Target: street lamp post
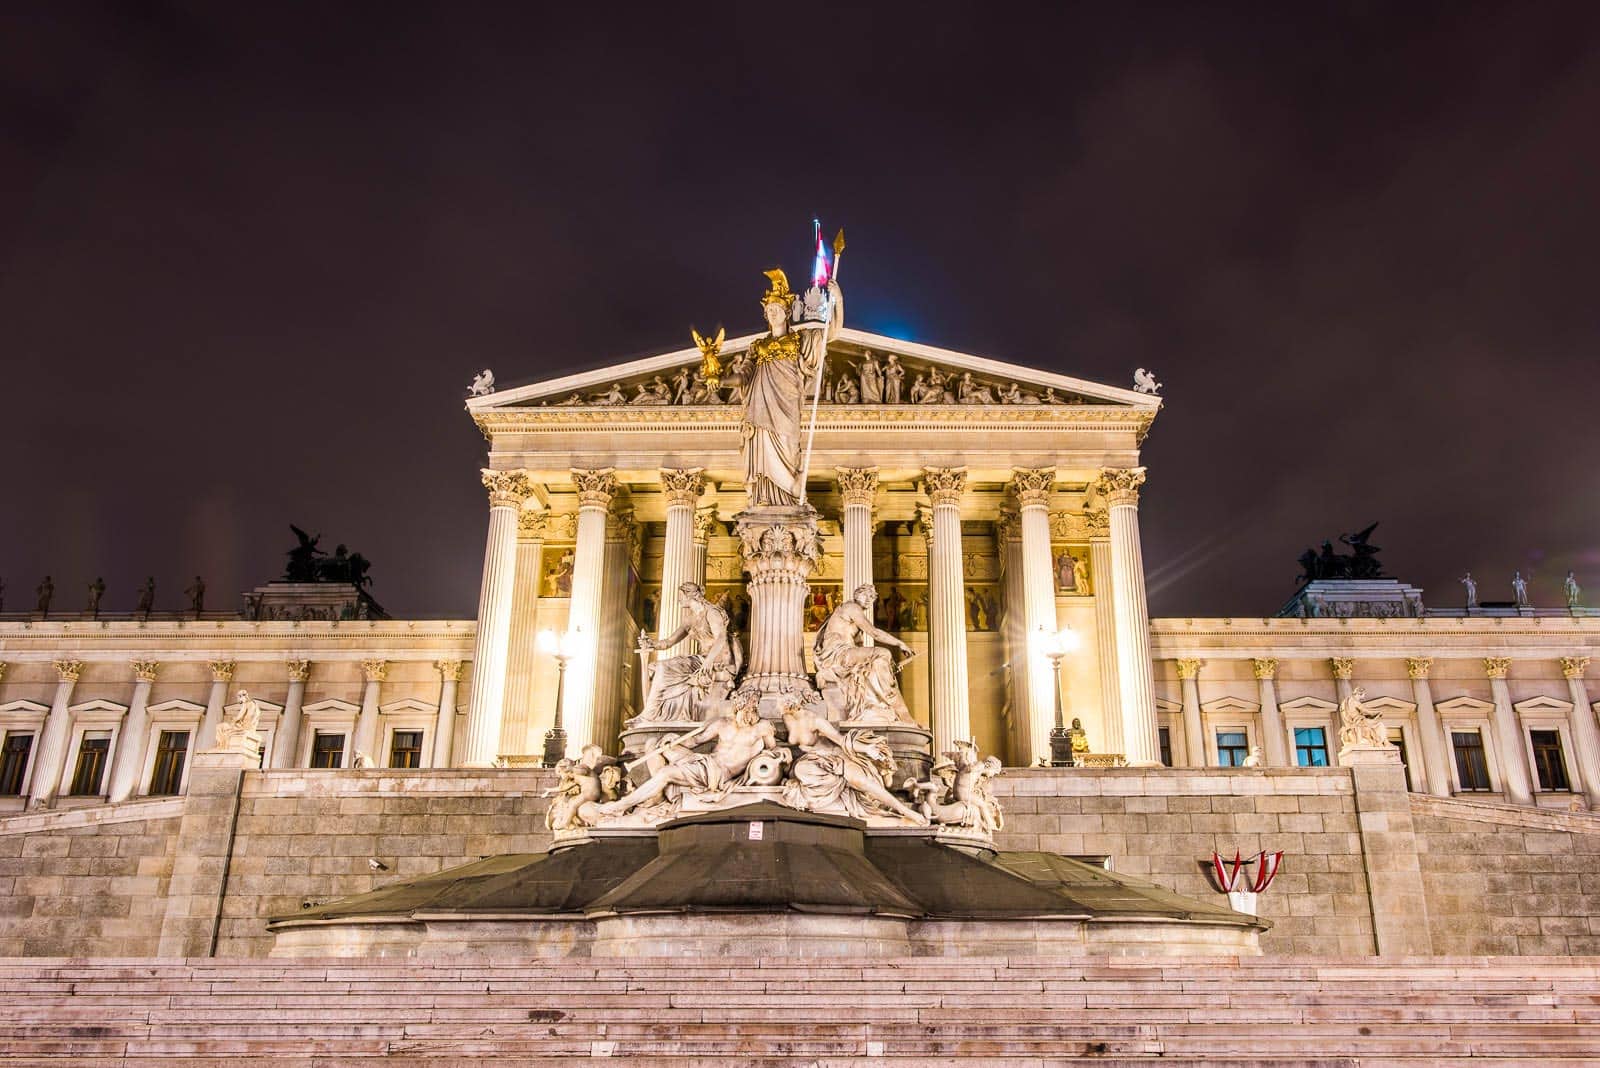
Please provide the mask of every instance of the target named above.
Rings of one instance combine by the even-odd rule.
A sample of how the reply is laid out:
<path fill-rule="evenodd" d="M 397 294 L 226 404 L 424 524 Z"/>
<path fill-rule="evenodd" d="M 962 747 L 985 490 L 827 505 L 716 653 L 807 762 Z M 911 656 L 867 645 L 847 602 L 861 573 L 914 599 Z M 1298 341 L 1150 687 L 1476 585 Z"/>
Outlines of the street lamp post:
<path fill-rule="evenodd" d="M 537 641 L 538 647 L 555 658 L 558 671 L 558 681 L 553 726 L 545 733 L 541 765 L 551 769 L 566 756 L 567 737 L 563 724 L 564 677 L 568 662 L 576 656 L 579 639 L 576 630 L 570 630 L 558 637 L 553 630 L 546 629 L 539 633 Z"/>
<path fill-rule="evenodd" d="M 1050 766 L 1055 767 L 1073 766 L 1073 759 L 1071 733 L 1065 725 L 1065 700 L 1062 677 L 1062 664 L 1068 654 L 1078 648 L 1079 640 L 1072 628 L 1068 626 L 1054 634 L 1041 630 L 1040 638 L 1042 649 L 1052 665 L 1055 696 L 1054 725 L 1050 734 Z"/>

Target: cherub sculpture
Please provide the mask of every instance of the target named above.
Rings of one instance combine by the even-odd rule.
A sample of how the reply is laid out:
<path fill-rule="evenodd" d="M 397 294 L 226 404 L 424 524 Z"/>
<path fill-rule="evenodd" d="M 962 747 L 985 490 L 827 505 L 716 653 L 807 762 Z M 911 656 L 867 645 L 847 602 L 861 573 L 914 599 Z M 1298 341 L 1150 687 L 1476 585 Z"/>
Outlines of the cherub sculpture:
<path fill-rule="evenodd" d="M 988 781 L 1002 773 L 1002 764 L 997 757 L 980 758 L 975 743 L 968 741 L 956 741 L 954 750 L 944 753 L 932 768 L 933 778 L 924 782 L 908 779 L 903 788 L 914 797 L 921 812 L 931 823 L 968 828 L 988 835 L 1003 829 L 1003 812 L 993 796 Z"/>
<path fill-rule="evenodd" d="M 563 758 L 556 766 L 560 777 L 557 785 L 540 796 L 555 796 L 546 812 L 545 820 L 547 828 L 558 831 L 593 825 L 600 817 L 599 805 L 619 798 L 624 776 L 616 758 L 605 755 L 600 747 L 591 743 L 584 746 L 578 759 Z"/>

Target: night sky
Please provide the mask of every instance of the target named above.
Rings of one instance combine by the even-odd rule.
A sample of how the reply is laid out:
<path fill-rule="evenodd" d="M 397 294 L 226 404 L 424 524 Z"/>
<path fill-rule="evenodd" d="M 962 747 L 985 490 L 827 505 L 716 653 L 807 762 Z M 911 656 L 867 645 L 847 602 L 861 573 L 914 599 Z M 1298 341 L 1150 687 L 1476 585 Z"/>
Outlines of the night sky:
<path fill-rule="evenodd" d="M 281 571 L 292 521 L 373 559 L 374 593 L 396 616 L 474 615 L 488 506 L 477 476 L 485 444 L 460 405 L 473 371 L 490 365 L 505 386 L 686 345 L 689 324 L 757 330 L 762 268 L 806 269 L 811 214 L 846 228 L 849 325 L 1118 385 L 1146 365 L 1165 383 L 1167 403 L 1147 443 L 1142 528 L 1153 615 L 1270 615 L 1293 590 L 1302 549 L 1378 520 L 1384 565 L 1439 605 L 1459 605 L 1461 571 L 1474 571 L 1484 599 L 1509 598 L 1512 569 L 1531 570 L 1533 601 L 1555 606 L 1569 566 L 1600 604 L 1600 373 L 1600 5 L 1003 5 L 670 4 L 90 4 L 0 5 L 0 402 L 5 457 L 0 552 L 6 611 L 31 609 L 40 577 L 54 574 L 58 609 L 80 609 L 87 582 L 104 575 L 107 611 L 129 611 L 145 574 L 158 577 L 158 608 L 176 608 L 196 571 L 219 609 Z"/>

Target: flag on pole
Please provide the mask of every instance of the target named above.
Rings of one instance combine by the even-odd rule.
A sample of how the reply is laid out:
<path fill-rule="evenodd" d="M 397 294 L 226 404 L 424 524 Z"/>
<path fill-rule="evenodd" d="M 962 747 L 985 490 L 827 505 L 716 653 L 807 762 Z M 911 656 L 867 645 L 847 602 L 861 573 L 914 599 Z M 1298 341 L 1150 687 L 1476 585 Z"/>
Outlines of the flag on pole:
<path fill-rule="evenodd" d="M 828 250 L 821 233 L 819 219 L 814 218 L 814 261 L 811 278 L 811 284 L 819 288 L 826 286 L 831 276 L 831 269 Z"/>

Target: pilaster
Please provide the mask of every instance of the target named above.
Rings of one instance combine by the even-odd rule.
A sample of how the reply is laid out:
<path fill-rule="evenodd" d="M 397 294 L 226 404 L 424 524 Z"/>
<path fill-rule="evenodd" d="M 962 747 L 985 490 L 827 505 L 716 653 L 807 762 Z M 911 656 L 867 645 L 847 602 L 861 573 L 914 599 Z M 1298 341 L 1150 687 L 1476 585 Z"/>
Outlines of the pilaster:
<path fill-rule="evenodd" d="M 1204 767 L 1207 763 L 1198 687 L 1198 675 L 1205 661 L 1197 658 L 1181 658 L 1175 661 L 1181 689 L 1183 726 L 1188 763 L 1190 767 Z"/>
<path fill-rule="evenodd" d="M 1569 656 L 1559 658 L 1563 676 L 1568 685 L 1573 705 L 1572 720 L 1574 748 L 1584 791 L 1591 811 L 1600 810 L 1600 730 L 1597 726 L 1595 712 L 1591 704 L 1584 677 L 1591 660 L 1590 656 Z"/>
<path fill-rule="evenodd" d="M 1289 754 L 1287 734 L 1278 703 L 1275 681 L 1278 665 L 1277 658 L 1254 658 L 1252 662 L 1255 676 L 1258 681 L 1259 699 L 1264 738 L 1263 753 L 1267 765 L 1275 767 L 1289 766 L 1293 762 Z"/>
<path fill-rule="evenodd" d="M 130 663 L 135 675 L 135 683 L 128 714 L 120 734 L 110 770 L 107 799 L 111 804 L 128 800 L 136 790 L 148 742 L 148 720 L 147 711 L 149 695 L 159 672 L 159 663 L 152 660 L 135 660 Z"/>
<path fill-rule="evenodd" d="M 1509 657 L 1486 657 L 1482 662 L 1490 682 L 1494 706 L 1494 726 L 1501 765 L 1501 776 L 1508 802 L 1516 804 L 1533 804 L 1532 779 L 1521 729 L 1506 681 L 1511 662 Z"/>
<path fill-rule="evenodd" d="M 1408 675 L 1412 683 L 1418 733 L 1421 745 L 1426 784 L 1429 794 L 1447 798 L 1451 796 L 1450 753 L 1431 693 L 1430 672 L 1434 660 L 1430 657 L 1407 657 L 1406 662 Z"/>
<path fill-rule="evenodd" d="M 451 767 L 451 762 L 458 688 L 462 676 L 464 665 L 461 660 L 441 660 L 434 664 L 441 676 L 441 687 L 434 732 L 431 766 L 437 768 Z"/>

